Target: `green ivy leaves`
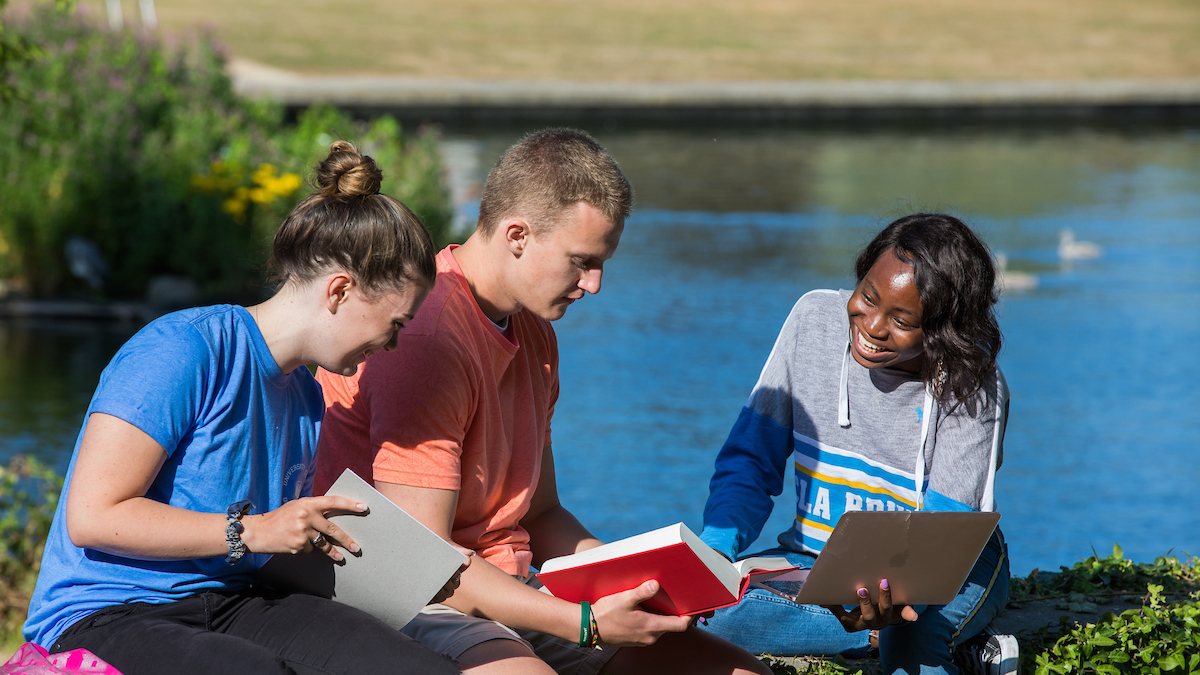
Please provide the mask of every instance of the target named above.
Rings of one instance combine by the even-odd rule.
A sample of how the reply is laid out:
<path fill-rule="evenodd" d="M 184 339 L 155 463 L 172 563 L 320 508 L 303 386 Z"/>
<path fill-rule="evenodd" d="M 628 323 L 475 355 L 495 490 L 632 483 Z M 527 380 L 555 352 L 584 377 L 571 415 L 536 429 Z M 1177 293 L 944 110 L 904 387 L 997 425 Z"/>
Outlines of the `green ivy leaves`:
<path fill-rule="evenodd" d="M 1122 675 L 1126 674 L 1153 675 L 1200 675 L 1200 569 L 1196 559 L 1188 555 L 1186 563 L 1173 556 L 1158 557 L 1152 564 L 1140 564 L 1124 559 L 1120 546 L 1114 546 L 1112 555 L 1103 559 L 1094 556 L 1054 575 L 1039 576 L 1036 571 L 1024 580 L 1014 579 L 1014 587 L 1019 589 L 1019 601 L 1065 597 L 1066 603 L 1057 606 L 1077 612 L 1095 611 L 1095 598 L 1144 593 L 1142 607 L 1117 614 L 1107 613 L 1097 622 L 1080 626 L 1064 623 L 1062 632 L 1052 636 L 1045 629 L 1024 649 L 1023 660 L 1026 673 L 1031 662 L 1034 675 Z"/>

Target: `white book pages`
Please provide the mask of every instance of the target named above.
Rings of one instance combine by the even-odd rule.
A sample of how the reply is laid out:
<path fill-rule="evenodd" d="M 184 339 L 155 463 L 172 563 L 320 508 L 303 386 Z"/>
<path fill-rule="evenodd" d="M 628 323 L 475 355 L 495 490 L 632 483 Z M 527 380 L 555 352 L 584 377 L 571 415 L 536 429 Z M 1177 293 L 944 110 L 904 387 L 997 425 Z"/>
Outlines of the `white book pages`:
<path fill-rule="evenodd" d="M 684 541 L 681 531 L 688 529 L 681 523 L 661 528 L 567 556 L 563 556 L 545 561 L 539 572 L 547 573 L 622 557 L 632 554 L 678 544 Z"/>

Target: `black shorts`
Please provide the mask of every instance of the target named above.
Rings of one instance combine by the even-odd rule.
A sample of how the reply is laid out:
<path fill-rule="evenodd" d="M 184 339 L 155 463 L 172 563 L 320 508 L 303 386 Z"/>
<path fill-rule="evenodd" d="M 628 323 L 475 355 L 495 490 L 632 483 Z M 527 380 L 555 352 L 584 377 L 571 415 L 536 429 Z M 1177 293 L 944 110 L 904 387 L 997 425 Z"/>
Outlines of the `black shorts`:
<path fill-rule="evenodd" d="M 85 617 L 68 628 L 49 650 L 54 653 L 83 647 L 120 670 L 125 675 L 212 675 L 222 673 L 328 675 L 375 673 L 446 675 L 460 672 L 456 665 L 372 616 L 332 600 L 314 596 L 250 590 L 235 593 L 207 592 L 166 604 L 132 603 L 105 608 Z"/>

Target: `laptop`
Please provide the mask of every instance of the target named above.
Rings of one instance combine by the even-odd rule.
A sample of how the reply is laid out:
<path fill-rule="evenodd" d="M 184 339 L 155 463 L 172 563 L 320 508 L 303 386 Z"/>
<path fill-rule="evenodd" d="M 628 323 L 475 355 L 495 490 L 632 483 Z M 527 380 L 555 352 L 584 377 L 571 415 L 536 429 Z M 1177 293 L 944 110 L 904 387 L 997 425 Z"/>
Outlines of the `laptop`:
<path fill-rule="evenodd" d="M 954 599 L 998 523 L 1001 514 L 994 512 L 854 511 L 842 515 L 811 570 L 795 570 L 754 585 L 801 604 L 832 605 L 858 605 L 858 588 L 867 588 L 874 604 L 879 602 L 879 580 L 888 579 L 893 605 L 945 605 Z"/>

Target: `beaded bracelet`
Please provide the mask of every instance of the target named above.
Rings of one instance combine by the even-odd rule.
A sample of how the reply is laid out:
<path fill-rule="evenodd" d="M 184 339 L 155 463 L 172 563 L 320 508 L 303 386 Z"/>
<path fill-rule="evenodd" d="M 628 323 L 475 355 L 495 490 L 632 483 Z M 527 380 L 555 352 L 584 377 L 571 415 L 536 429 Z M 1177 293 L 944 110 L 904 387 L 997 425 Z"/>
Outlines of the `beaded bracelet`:
<path fill-rule="evenodd" d="M 590 646 L 594 647 L 599 645 L 601 639 L 598 628 L 598 624 L 594 614 L 589 610 L 591 637 Z"/>

